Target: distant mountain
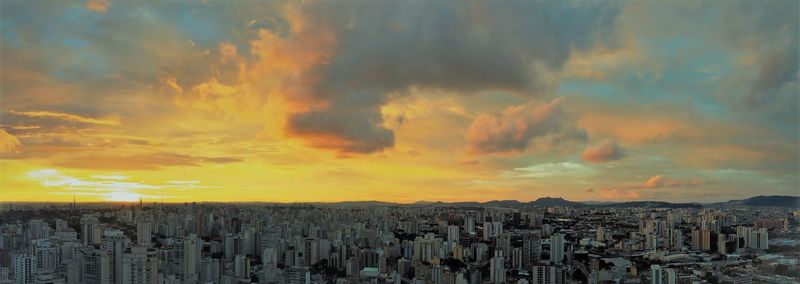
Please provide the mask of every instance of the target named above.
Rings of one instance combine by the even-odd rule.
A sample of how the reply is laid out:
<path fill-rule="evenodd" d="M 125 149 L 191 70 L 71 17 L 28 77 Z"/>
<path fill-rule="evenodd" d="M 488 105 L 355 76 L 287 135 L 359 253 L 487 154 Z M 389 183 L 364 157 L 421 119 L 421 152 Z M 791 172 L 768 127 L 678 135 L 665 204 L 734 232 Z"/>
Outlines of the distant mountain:
<path fill-rule="evenodd" d="M 800 208 L 800 197 L 796 196 L 756 196 L 747 199 L 739 200 L 732 200 L 725 202 L 706 204 L 709 206 L 720 206 L 724 207 L 731 206 L 770 206 L 779 207 L 796 208 Z"/>
<path fill-rule="evenodd" d="M 586 207 L 589 205 L 579 202 L 569 201 L 562 198 L 543 197 L 531 202 L 526 203 L 531 206 L 548 207 L 558 206 L 559 207 Z"/>
<path fill-rule="evenodd" d="M 341 202 L 323 203 L 315 203 L 317 204 L 333 206 L 340 206 L 349 207 L 353 206 L 357 207 L 364 206 L 397 206 L 400 204 L 389 202 L 377 201 L 371 200 L 373 201 L 345 201 Z"/>
<path fill-rule="evenodd" d="M 504 207 L 513 208 L 529 206 L 542 207 L 561 207 L 584 208 L 588 207 L 599 208 L 627 208 L 631 207 L 650 208 L 690 208 L 748 206 L 771 206 L 793 208 L 800 208 L 800 197 L 796 196 L 757 196 L 746 199 L 704 204 L 698 203 L 675 203 L 660 201 L 640 201 L 618 202 L 601 202 L 595 201 L 579 202 L 566 200 L 562 198 L 548 197 L 540 198 L 534 201 L 526 202 L 522 202 L 515 200 L 495 200 L 484 202 L 477 202 L 473 201 L 461 202 L 421 201 L 410 204 L 405 204 L 377 201 L 352 201 L 328 203 L 316 203 L 333 206 L 418 206 L 422 207 L 433 206 L 458 207 Z"/>
<path fill-rule="evenodd" d="M 610 203 L 593 205 L 596 207 L 622 208 L 628 208 L 632 207 L 641 208 L 702 208 L 704 205 L 697 203 L 674 203 L 658 201 L 634 201 L 628 202 Z"/>
<path fill-rule="evenodd" d="M 616 202 L 604 201 L 581 201 L 581 203 L 588 205 L 594 206 L 598 205 L 611 204 Z"/>
<path fill-rule="evenodd" d="M 495 207 L 516 207 L 521 205 L 521 202 L 520 202 L 516 200 L 492 200 L 494 201 L 489 201 L 481 204 L 484 206 Z"/>

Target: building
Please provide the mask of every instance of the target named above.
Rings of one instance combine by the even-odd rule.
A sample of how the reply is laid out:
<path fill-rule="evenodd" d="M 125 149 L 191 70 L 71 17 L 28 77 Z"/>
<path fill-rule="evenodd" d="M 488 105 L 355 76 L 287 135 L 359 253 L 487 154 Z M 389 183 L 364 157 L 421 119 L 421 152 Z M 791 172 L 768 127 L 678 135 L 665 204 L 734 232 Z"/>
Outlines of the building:
<path fill-rule="evenodd" d="M 142 245 L 135 245 L 125 252 L 122 259 L 121 282 L 119 283 L 128 284 L 137 284 L 154 283 L 158 281 L 158 258 L 157 251 L 150 249 L 146 246 Z"/>
<path fill-rule="evenodd" d="M 21 255 L 17 255 L 14 260 L 14 284 L 33 284 L 35 281 L 35 275 L 37 271 L 37 259 L 35 256 Z"/>
<path fill-rule="evenodd" d="M 457 226 L 451 225 L 447 227 L 447 241 L 456 242 L 460 241 L 459 240 L 459 227 Z"/>
<path fill-rule="evenodd" d="M 127 245 L 127 239 L 122 231 L 115 229 L 108 229 L 104 231 L 104 236 L 103 247 L 107 254 L 108 254 L 111 267 L 111 282 L 116 283 L 122 283 L 122 264 L 123 254 Z"/>
<path fill-rule="evenodd" d="M 506 279 L 506 270 L 504 266 L 505 262 L 505 259 L 503 255 L 503 252 L 499 250 L 495 250 L 495 255 L 490 261 L 490 283 L 505 283 Z"/>
<path fill-rule="evenodd" d="M 111 280 L 111 270 L 112 270 L 110 258 L 106 252 L 106 251 L 94 248 L 90 248 L 82 252 L 81 273 L 81 283 L 88 284 L 108 284 L 113 283 Z"/>
<path fill-rule="evenodd" d="M 80 223 L 81 225 L 81 240 L 84 245 L 99 244 L 101 240 L 100 239 L 100 233 L 99 222 L 96 216 L 90 214 L 86 214 L 81 217 Z"/>
<path fill-rule="evenodd" d="M 556 233 L 551 236 L 550 241 L 550 262 L 557 265 L 562 263 L 564 258 L 564 235 L 560 233 Z"/>
<path fill-rule="evenodd" d="M 561 284 L 566 282 L 566 272 L 563 268 L 559 266 L 543 265 L 537 265 L 532 267 L 531 271 L 532 279 L 531 283 L 536 284 Z"/>
<path fill-rule="evenodd" d="M 664 278 L 663 271 L 660 265 L 651 265 L 651 284 L 662 284 L 664 283 L 663 278 Z"/>
<path fill-rule="evenodd" d="M 676 284 L 678 278 L 676 270 L 673 268 L 667 268 L 665 269 L 664 270 L 664 278 L 664 283 L 669 284 Z"/>
<path fill-rule="evenodd" d="M 146 246 L 150 246 L 151 244 L 151 233 L 152 229 L 151 226 L 152 226 L 150 222 L 142 220 L 141 220 L 137 222 L 137 244 Z"/>

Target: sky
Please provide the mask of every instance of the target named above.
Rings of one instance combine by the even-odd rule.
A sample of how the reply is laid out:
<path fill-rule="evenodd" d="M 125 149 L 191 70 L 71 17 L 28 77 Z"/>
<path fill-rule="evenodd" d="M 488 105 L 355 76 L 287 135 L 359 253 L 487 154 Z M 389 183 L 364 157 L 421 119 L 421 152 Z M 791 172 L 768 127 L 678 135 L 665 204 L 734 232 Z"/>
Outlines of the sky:
<path fill-rule="evenodd" d="M 403 1 L 102 1 L 10 1 L 0 2 L 0 201 L 139 201 L 149 202 L 250 201 L 288 202 L 374 200 L 399 202 L 444 201 L 532 200 L 548 196 L 580 201 L 660 200 L 678 202 L 710 202 L 764 195 L 800 195 L 800 134 L 798 70 L 800 2 L 793 0 L 753 1 Z"/>

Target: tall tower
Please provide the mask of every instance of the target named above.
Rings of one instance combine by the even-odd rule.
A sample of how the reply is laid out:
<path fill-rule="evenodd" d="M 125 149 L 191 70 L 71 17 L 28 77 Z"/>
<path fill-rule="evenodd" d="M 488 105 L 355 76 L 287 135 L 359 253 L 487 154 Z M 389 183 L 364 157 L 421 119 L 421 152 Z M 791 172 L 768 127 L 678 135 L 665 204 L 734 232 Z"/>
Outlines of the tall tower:
<path fill-rule="evenodd" d="M 563 262 L 564 254 L 564 235 L 561 233 L 556 233 L 551 236 L 550 253 L 550 261 L 554 264 L 560 264 Z"/>

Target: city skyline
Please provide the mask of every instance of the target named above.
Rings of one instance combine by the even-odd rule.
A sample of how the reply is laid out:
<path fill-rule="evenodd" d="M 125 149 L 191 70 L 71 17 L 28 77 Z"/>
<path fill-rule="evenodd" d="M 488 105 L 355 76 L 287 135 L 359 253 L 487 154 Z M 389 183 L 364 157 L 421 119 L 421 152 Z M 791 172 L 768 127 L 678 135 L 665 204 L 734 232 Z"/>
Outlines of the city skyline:
<path fill-rule="evenodd" d="M 798 75 L 800 1 L 693 1 L 393 2 L 242 1 L 232 2 L 150 2 L 93 0 L 89 1 L 3 1 L 0 6 L 0 202 L 198 202 L 330 202 L 374 200 L 399 203 L 509 200 L 532 201 L 546 196 L 576 201 L 656 201 L 709 203 L 771 195 L 800 196 L 800 109 Z"/>

